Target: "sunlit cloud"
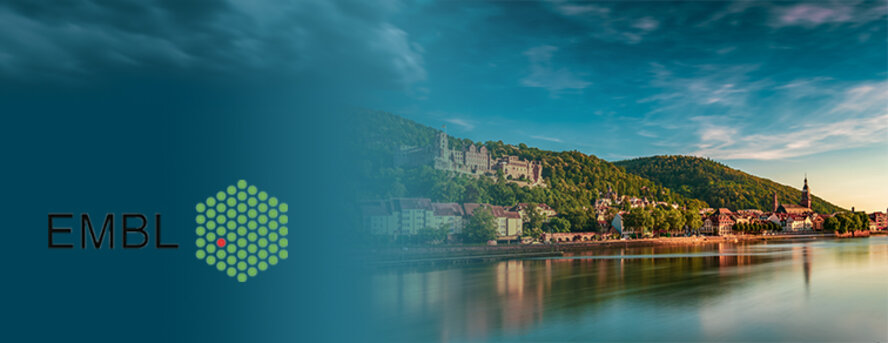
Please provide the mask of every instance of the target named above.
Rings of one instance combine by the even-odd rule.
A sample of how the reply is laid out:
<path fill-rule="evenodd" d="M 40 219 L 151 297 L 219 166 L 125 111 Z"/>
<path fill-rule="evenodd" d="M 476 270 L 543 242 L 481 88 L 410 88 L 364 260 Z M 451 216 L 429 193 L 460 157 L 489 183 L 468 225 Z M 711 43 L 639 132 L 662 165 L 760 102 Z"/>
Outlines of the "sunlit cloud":
<path fill-rule="evenodd" d="M 847 5 L 841 4 L 837 6 L 828 7 L 810 4 L 801 4 L 793 6 L 777 9 L 777 24 L 782 26 L 797 25 L 809 25 L 814 26 L 831 22 L 845 22 L 853 20 L 852 14 L 853 8 Z"/>
<path fill-rule="evenodd" d="M 834 101 L 830 107 L 812 113 L 800 125 L 771 127 L 751 125 L 736 121 L 726 120 L 717 126 L 707 121 L 699 132 L 699 142 L 694 155 L 725 159 L 775 160 L 815 154 L 830 151 L 853 148 L 888 142 L 888 82 L 860 84 L 849 88 Z"/>

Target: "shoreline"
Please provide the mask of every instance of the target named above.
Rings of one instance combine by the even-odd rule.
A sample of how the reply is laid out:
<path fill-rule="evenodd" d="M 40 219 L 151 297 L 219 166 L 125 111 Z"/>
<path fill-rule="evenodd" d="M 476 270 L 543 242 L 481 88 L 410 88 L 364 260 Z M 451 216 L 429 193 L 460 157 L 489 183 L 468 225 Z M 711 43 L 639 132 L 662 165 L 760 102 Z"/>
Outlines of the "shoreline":
<path fill-rule="evenodd" d="M 819 234 L 761 236 L 755 235 L 688 237 L 666 237 L 624 240 L 566 243 L 540 244 L 520 244 L 489 246 L 479 246 L 465 245 L 389 248 L 371 252 L 375 257 L 367 260 L 369 265 L 378 267 L 438 264 L 462 264 L 500 261 L 532 257 L 555 257 L 562 256 L 566 253 L 615 248 L 631 248 L 665 246 L 691 246 L 724 243 L 759 242 L 778 240 L 836 238 L 852 238 L 850 237 L 839 237 L 832 233 Z M 872 235 L 885 235 L 885 232 L 877 232 Z"/>

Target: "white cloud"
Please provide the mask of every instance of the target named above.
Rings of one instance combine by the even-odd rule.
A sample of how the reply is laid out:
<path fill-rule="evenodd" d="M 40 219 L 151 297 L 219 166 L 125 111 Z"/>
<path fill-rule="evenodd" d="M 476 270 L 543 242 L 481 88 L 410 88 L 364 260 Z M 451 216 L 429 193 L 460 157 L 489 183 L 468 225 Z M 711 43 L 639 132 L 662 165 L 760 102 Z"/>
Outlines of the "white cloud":
<path fill-rule="evenodd" d="M 566 68 L 553 68 L 552 57 L 559 48 L 552 46 L 545 45 L 532 48 L 524 52 L 530 62 L 530 74 L 521 79 L 521 85 L 528 87 L 535 87 L 547 89 L 552 97 L 557 97 L 559 93 L 565 90 L 581 90 L 592 84 L 582 79 L 577 75 Z"/>
<path fill-rule="evenodd" d="M 445 118 L 444 121 L 448 123 L 457 125 L 463 128 L 464 130 L 469 131 L 473 130 L 476 126 L 474 124 L 464 119 L 458 118 Z"/>
<path fill-rule="evenodd" d="M 535 139 L 542 140 L 559 143 L 563 143 L 563 140 L 559 139 L 560 138 L 551 137 L 536 135 L 532 135 L 531 138 Z"/>
<path fill-rule="evenodd" d="M 837 6 L 823 6 L 811 4 L 799 4 L 794 6 L 779 8 L 774 11 L 777 17 L 775 23 L 778 26 L 788 26 L 795 25 L 814 26 L 831 22 L 847 22 L 853 20 L 853 8 L 847 5 L 841 4 Z"/>
<path fill-rule="evenodd" d="M 659 22 L 651 17 L 643 17 L 645 18 L 638 19 L 632 26 L 636 28 L 647 32 L 655 30 L 659 27 Z"/>
<path fill-rule="evenodd" d="M 657 138 L 658 136 L 658 135 L 652 132 L 645 130 L 640 130 L 636 132 L 639 136 L 641 136 L 651 138 Z"/>
<path fill-rule="evenodd" d="M 627 44 L 637 44 L 643 41 L 647 35 L 657 30 L 660 26 L 660 21 L 650 16 L 644 16 L 624 10 L 618 13 L 611 8 L 596 4 L 585 4 L 579 5 L 560 0 L 549 0 L 552 10 L 568 19 L 587 26 L 587 34 L 601 40 L 613 42 L 621 42 Z"/>
<path fill-rule="evenodd" d="M 888 4 L 884 1 L 845 1 L 815 2 L 791 4 L 776 3 L 751 0 L 733 2 L 723 10 L 716 12 L 697 26 L 705 26 L 729 18 L 736 21 L 740 19 L 735 17 L 753 8 L 763 8 L 769 15 L 769 25 L 776 28 L 795 26 L 811 28 L 826 24 L 850 24 L 854 25 L 883 20 L 888 13 Z"/>
<path fill-rule="evenodd" d="M 728 46 L 730 47 L 726 47 L 716 50 L 715 52 L 720 55 L 724 55 L 734 51 L 738 48 L 734 46 Z"/>
<path fill-rule="evenodd" d="M 665 66 L 657 63 L 651 63 L 651 72 L 654 76 L 649 82 L 649 87 L 661 91 L 655 95 L 637 100 L 638 103 L 655 102 L 659 104 L 653 112 L 661 112 L 678 111 L 696 115 L 702 115 L 713 111 L 706 106 L 718 106 L 724 109 L 739 108 L 747 105 L 750 93 L 760 90 L 767 86 L 771 82 L 767 80 L 750 81 L 750 74 L 758 69 L 759 65 L 699 65 L 695 66 L 681 65 L 675 65 L 679 72 L 674 72 Z"/>
<path fill-rule="evenodd" d="M 796 117 L 798 125 L 778 125 L 770 127 L 765 123 L 745 123 L 722 117 L 718 125 L 713 125 L 711 121 L 704 123 L 699 132 L 699 142 L 694 155 L 725 159 L 742 159 L 771 160 L 810 155 L 818 153 L 888 142 L 888 82 L 856 84 L 850 87 L 823 109 L 811 112 L 806 116 Z"/>
<path fill-rule="evenodd" d="M 611 9 L 591 4 L 581 5 L 564 4 L 556 6 L 557 10 L 561 13 L 565 15 L 569 15 L 573 16 L 593 13 L 591 14 L 605 15 L 609 13 Z"/>

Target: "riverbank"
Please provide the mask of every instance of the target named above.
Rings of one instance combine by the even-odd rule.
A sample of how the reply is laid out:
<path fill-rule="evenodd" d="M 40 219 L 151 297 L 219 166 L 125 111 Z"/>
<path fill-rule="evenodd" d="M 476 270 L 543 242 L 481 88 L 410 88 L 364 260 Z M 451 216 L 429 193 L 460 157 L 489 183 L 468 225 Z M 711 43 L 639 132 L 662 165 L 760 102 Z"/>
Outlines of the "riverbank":
<path fill-rule="evenodd" d="M 561 256 L 565 253 L 610 248 L 623 248 L 669 246 L 689 246 L 725 243 L 754 242 L 777 240 L 835 238 L 835 234 L 829 234 L 781 235 L 766 236 L 754 235 L 687 237 L 666 237 L 629 240 L 587 241 L 572 243 L 534 244 L 520 244 L 489 246 L 483 245 L 455 245 L 420 247 L 408 247 L 377 249 L 367 252 L 374 257 L 368 259 L 368 264 L 376 266 L 438 264 L 458 264 L 499 261 L 513 259 L 535 257 L 548 257 Z"/>

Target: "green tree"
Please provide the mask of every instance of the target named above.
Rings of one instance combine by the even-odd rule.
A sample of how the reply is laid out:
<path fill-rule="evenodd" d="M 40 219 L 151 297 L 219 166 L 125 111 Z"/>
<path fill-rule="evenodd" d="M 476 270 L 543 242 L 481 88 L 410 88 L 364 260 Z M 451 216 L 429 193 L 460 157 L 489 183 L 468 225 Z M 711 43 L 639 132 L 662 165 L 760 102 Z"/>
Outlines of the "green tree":
<path fill-rule="evenodd" d="M 525 215 L 528 217 L 528 221 L 525 223 L 525 227 L 531 229 L 538 229 L 542 228 L 543 224 L 546 220 L 546 216 L 539 211 L 537 203 L 531 203 L 526 209 Z"/>
<path fill-rule="evenodd" d="M 685 222 L 690 230 L 699 230 L 703 225 L 703 221 L 700 214 L 695 210 L 689 210 L 684 213 Z"/>
<path fill-rule="evenodd" d="M 860 226 L 859 230 L 869 230 L 869 222 L 870 224 L 869 216 L 863 211 L 859 212 L 854 213 L 859 217 Z"/>
<path fill-rule="evenodd" d="M 571 224 L 569 221 L 563 218 L 556 218 L 551 219 L 546 226 L 548 232 L 559 233 L 570 232 Z"/>
<path fill-rule="evenodd" d="M 624 217 L 623 222 L 624 227 L 628 228 L 642 234 L 650 232 L 654 225 L 654 219 L 648 211 L 640 207 L 636 207 L 627 212 Z"/>
<path fill-rule="evenodd" d="M 567 210 L 562 215 L 564 219 L 571 223 L 571 232 L 594 232 L 597 228 L 597 222 L 593 212 L 579 207 Z"/>
<path fill-rule="evenodd" d="M 670 228 L 673 232 L 677 232 L 681 230 L 685 224 L 685 218 L 681 211 L 677 209 L 669 208 L 667 211 L 667 215 L 666 217 L 669 223 Z"/>
<path fill-rule="evenodd" d="M 496 221 L 489 208 L 482 207 L 475 210 L 473 214 L 470 218 L 464 230 L 464 237 L 466 241 L 476 243 L 481 242 L 485 242 L 496 239 Z"/>
<path fill-rule="evenodd" d="M 668 232 L 671 227 L 668 218 L 668 214 L 666 210 L 661 207 L 655 207 L 651 213 L 651 216 L 653 220 L 653 225 L 654 233 L 657 237 L 661 232 Z"/>
<path fill-rule="evenodd" d="M 427 244 L 435 244 L 443 242 L 447 237 L 449 230 L 445 225 L 441 225 L 440 227 L 436 228 L 430 227 L 426 227 L 421 229 L 417 232 L 416 239 L 418 243 Z"/>

